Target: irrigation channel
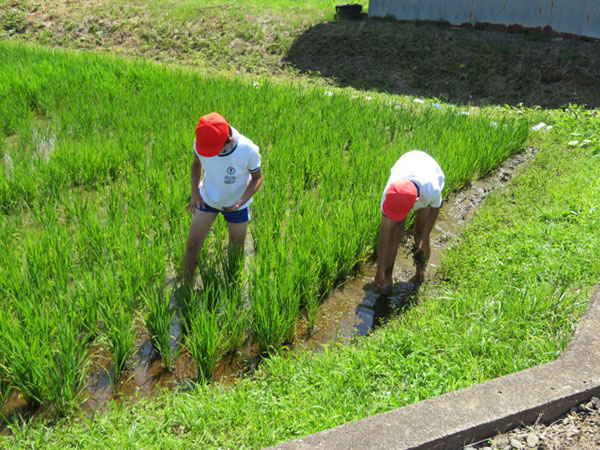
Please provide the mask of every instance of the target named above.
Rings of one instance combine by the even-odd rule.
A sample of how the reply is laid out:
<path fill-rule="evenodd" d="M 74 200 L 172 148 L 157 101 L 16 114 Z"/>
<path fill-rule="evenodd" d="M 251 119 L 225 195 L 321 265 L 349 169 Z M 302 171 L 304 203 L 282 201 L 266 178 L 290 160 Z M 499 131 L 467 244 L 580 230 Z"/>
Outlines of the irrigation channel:
<path fill-rule="evenodd" d="M 370 262 L 360 271 L 359 275 L 331 293 L 320 306 L 315 330 L 308 334 L 306 323 L 299 319 L 294 346 L 297 351 L 318 351 L 322 344 L 335 340 L 351 341 L 357 337 L 366 335 L 417 300 L 419 286 L 413 281 L 414 269 L 412 256 L 409 251 L 412 235 L 407 231 L 407 241 L 399 248 L 394 271 L 394 284 L 390 290 L 383 294 L 377 291 L 374 281 L 375 265 Z M 83 413 L 90 417 L 104 409 L 110 400 L 124 401 L 136 395 L 147 396 L 153 395 L 162 387 L 188 387 L 196 375 L 196 369 L 192 359 L 186 351 L 181 351 L 177 358 L 174 370 L 170 372 L 166 370 L 148 335 L 141 334 L 138 338 L 138 350 L 131 368 L 122 374 L 117 389 L 113 390 L 108 372 L 103 368 L 110 365 L 110 356 L 97 352 L 87 385 L 86 400 L 82 407 Z M 445 200 L 434 229 L 431 234 L 431 254 L 424 282 L 436 281 L 436 269 L 451 238 L 459 236 L 467 222 L 490 193 L 509 183 L 517 168 L 534 157 L 535 149 L 528 147 L 505 162 L 491 174 L 474 182 Z M 228 383 L 254 370 L 260 361 L 256 345 L 248 341 L 245 346 L 234 356 L 222 358 L 213 379 L 217 381 Z M 10 420 L 19 416 L 32 417 L 46 414 L 42 409 L 33 409 L 19 393 L 13 392 L 0 413 Z M 171 324 L 172 346 L 177 347 L 181 332 L 177 315 Z M 6 424 L 0 423 L 0 434 L 10 433 Z"/>

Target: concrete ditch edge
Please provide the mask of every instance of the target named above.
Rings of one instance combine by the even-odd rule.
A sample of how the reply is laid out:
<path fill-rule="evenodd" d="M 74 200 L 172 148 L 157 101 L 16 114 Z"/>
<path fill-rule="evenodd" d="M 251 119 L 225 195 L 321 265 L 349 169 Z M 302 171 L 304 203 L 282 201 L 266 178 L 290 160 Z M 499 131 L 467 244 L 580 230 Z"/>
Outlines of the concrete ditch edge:
<path fill-rule="evenodd" d="M 599 283 L 569 345 L 557 360 L 519 372 L 413 404 L 277 445 L 269 448 L 276 450 L 334 449 L 455 449 L 507 431 L 522 424 L 530 424 L 539 419 L 543 422 L 551 422 L 570 409 L 594 396 L 600 396 L 600 317 L 600 285 Z"/>

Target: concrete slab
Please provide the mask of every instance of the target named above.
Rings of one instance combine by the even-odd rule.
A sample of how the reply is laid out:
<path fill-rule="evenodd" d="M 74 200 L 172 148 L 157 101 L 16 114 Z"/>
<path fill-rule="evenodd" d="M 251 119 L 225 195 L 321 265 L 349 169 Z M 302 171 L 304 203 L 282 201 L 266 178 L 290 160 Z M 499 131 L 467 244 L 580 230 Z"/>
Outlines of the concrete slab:
<path fill-rule="evenodd" d="M 561 356 L 555 361 L 384 413 L 271 447 L 275 450 L 340 449 L 456 449 L 509 430 L 517 426 L 535 422 L 538 418 L 543 422 L 551 422 L 573 407 L 600 394 L 600 283 L 596 289 L 571 341 Z"/>

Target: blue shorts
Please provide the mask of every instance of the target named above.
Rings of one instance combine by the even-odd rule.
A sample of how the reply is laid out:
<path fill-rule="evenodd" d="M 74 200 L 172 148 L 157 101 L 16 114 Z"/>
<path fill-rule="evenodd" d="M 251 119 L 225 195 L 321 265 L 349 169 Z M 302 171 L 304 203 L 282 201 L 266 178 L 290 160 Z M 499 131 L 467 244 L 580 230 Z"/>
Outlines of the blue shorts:
<path fill-rule="evenodd" d="M 223 214 L 225 220 L 229 223 L 242 223 L 250 221 L 250 212 L 248 207 L 234 211 L 225 211 L 214 208 L 204 202 L 204 207 L 200 207 L 196 206 L 197 210 L 213 213 L 219 213 Z"/>

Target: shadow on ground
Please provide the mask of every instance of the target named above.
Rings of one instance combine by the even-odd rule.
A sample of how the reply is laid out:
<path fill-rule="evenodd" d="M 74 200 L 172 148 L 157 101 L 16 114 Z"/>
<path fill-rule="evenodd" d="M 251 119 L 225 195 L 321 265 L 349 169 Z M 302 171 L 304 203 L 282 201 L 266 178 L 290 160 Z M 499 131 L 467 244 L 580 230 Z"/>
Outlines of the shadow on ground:
<path fill-rule="evenodd" d="M 397 282 L 383 293 L 379 292 L 376 287 L 374 282 L 366 283 L 363 288 L 364 297 L 360 304 L 355 308 L 356 319 L 356 326 L 354 332 L 355 337 L 367 335 L 374 330 L 386 324 L 388 321 L 401 314 L 408 308 L 418 302 L 418 292 L 420 285 L 414 278 L 406 282 Z"/>
<path fill-rule="evenodd" d="M 404 23 L 388 20 L 365 19 L 358 21 L 337 21 L 316 25 L 306 30 L 294 43 L 286 56 L 286 62 L 304 73 L 317 73 L 321 76 L 335 80 L 339 85 L 403 95 L 435 97 L 447 102 L 480 106 L 488 104 L 538 106 L 556 108 L 570 103 L 584 105 L 593 108 L 600 107 L 600 90 L 597 83 L 600 78 L 600 42 L 547 37 L 539 34 L 511 33 L 500 31 L 479 30 L 432 23 Z"/>

